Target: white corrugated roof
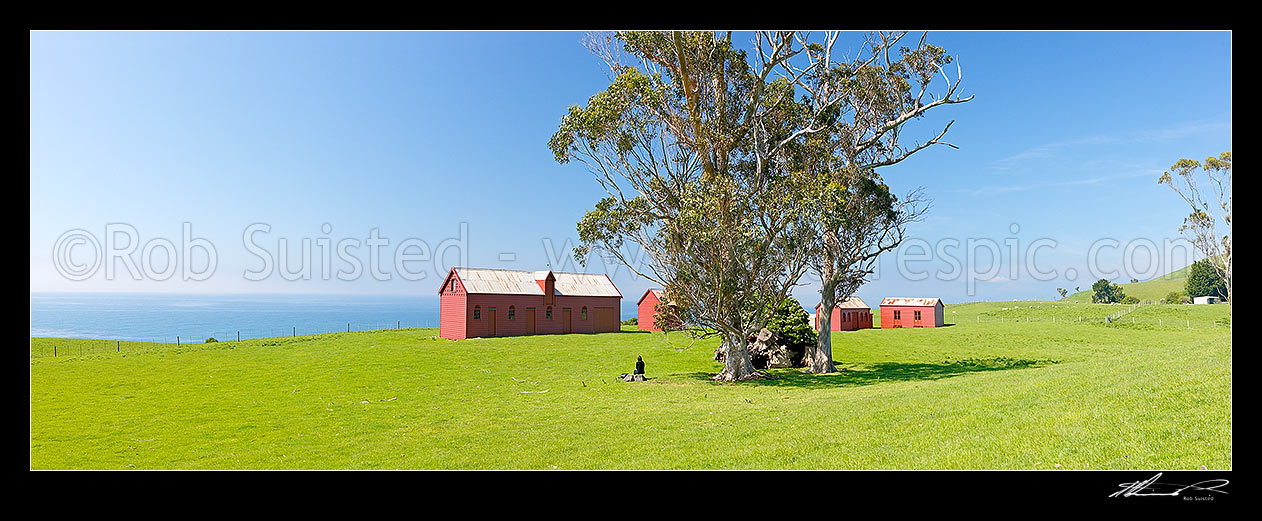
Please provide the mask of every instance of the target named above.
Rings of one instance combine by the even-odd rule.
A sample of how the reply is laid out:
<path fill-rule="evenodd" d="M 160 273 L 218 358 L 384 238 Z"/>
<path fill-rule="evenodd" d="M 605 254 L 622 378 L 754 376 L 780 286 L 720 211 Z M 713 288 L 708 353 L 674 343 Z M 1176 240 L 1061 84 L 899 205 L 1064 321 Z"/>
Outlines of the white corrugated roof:
<path fill-rule="evenodd" d="M 621 294 L 605 274 L 587 274 L 552 272 L 556 279 L 555 284 L 555 290 L 558 295 L 583 296 L 598 296 L 621 297 Z"/>
<path fill-rule="evenodd" d="M 838 303 L 837 306 L 843 308 L 857 308 L 870 309 L 868 305 L 860 298 L 856 297 L 851 297 L 842 302 Z"/>
<path fill-rule="evenodd" d="M 839 303 L 835 307 L 850 309 L 853 308 L 871 309 L 860 297 L 851 297 Z M 820 309 L 822 302 L 816 304 L 815 309 Z"/>
<path fill-rule="evenodd" d="M 940 298 L 909 298 L 887 297 L 882 300 L 881 305 L 884 306 L 888 305 L 895 306 L 935 306 L 940 302 Z"/>
<path fill-rule="evenodd" d="M 464 284 L 467 293 L 476 294 L 508 294 L 543 295 L 543 290 L 539 283 L 547 277 L 548 271 L 529 271 L 479 268 L 455 268 L 457 275 Z M 551 272 L 555 279 L 554 287 L 557 295 L 574 296 L 602 296 L 621 297 L 620 293 L 605 274 L 588 274 L 557 272 Z"/>

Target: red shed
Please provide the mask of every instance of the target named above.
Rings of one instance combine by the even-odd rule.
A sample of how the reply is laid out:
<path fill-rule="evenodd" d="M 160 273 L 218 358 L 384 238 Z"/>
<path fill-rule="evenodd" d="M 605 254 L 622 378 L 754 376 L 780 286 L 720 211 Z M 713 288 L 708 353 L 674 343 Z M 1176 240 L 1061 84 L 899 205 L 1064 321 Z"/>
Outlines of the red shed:
<path fill-rule="evenodd" d="M 660 289 L 648 289 L 637 303 L 638 313 L 637 323 L 640 330 L 645 331 L 662 331 L 662 325 L 672 326 L 674 330 L 682 327 L 682 322 L 676 314 L 672 313 L 673 309 L 664 290 Z M 664 306 L 665 312 L 664 317 L 658 317 L 657 312 Z"/>
<path fill-rule="evenodd" d="M 638 329 L 645 331 L 660 331 L 661 329 L 655 322 L 655 315 L 658 304 L 663 300 L 663 290 L 659 289 L 650 289 L 646 291 L 637 304 L 638 311 L 637 324 Z"/>
<path fill-rule="evenodd" d="M 469 268 L 453 268 L 440 287 L 440 337 L 448 339 L 545 334 L 616 332 L 620 330 L 619 315 L 622 296 L 607 275 L 556 272 Z"/>
<path fill-rule="evenodd" d="M 886 297 L 880 304 L 881 328 L 940 327 L 944 325 L 944 305 L 939 298 L 896 298 Z"/>
<path fill-rule="evenodd" d="M 857 297 L 852 297 L 836 305 L 831 316 L 830 329 L 834 331 L 851 331 L 862 329 L 872 328 L 873 320 L 871 309 L 863 300 Z M 815 307 L 816 312 L 814 328 L 817 332 L 821 326 L 820 311 L 822 302 Z"/>

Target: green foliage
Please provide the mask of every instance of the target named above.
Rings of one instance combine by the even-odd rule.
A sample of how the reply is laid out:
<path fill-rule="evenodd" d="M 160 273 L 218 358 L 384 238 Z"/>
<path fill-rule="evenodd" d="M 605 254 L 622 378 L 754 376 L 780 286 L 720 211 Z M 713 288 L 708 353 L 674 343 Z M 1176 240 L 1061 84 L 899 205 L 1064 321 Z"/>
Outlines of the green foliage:
<path fill-rule="evenodd" d="M 211 338 L 207 338 L 204 343 L 216 343 L 219 341 L 213 337 L 209 337 Z"/>
<path fill-rule="evenodd" d="M 809 315 L 796 299 L 787 297 L 775 311 L 765 327 L 778 336 L 778 344 L 786 347 L 794 360 L 799 360 L 808 348 L 814 348 L 818 336 L 811 324 Z"/>
<path fill-rule="evenodd" d="M 1181 302 L 1183 295 L 1179 292 L 1175 291 L 1171 291 L 1164 297 L 1163 302 L 1170 304 L 1177 304 Z"/>
<path fill-rule="evenodd" d="M 1226 286 L 1224 280 L 1213 267 L 1208 259 L 1194 262 L 1189 271 L 1188 277 L 1185 283 L 1185 292 L 1189 297 L 1210 296 L 1226 296 Z"/>
<path fill-rule="evenodd" d="M 1119 302 L 1122 304 L 1136 304 L 1140 303 L 1140 299 L 1136 297 L 1132 296 L 1126 296 Z"/>
<path fill-rule="evenodd" d="M 621 322 L 621 325 L 627 326 L 631 326 L 638 325 L 638 317 L 632 317 Z"/>
<path fill-rule="evenodd" d="M 1121 302 L 1126 296 L 1122 288 L 1117 284 L 1111 283 L 1106 279 L 1101 279 L 1092 285 L 1092 289 L 1093 293 L 1092 298 L 1092 303 L 1112 303 Z"/>

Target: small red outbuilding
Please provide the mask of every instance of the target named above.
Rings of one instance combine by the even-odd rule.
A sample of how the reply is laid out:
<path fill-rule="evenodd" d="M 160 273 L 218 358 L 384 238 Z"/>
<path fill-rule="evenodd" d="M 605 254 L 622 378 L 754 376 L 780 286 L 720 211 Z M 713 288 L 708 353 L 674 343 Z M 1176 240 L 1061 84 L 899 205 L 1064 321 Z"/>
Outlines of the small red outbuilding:
<path fill-rule="evenodd" d="M 887 297 L 880 303 L 880 322 L 882 328 L 940 327 L 944 325 L 944 305 L 939 298 L 897 298 Z"/>
<path fill-rule="evenodd" d="M 620 330 L 619 313 L 622 296 L 607 275 L 536 271 L 466 268 L 453 268 L 440 288 L 440 337 L 448 339 L 545 334 L 616 332 Z"/>
<path fill-rule="evenodd" d="M 661 329 L 655 322 L 655 316 L 658 304 L 662 301 L 663 294 L 663 290 L 659 289 L 650 289 L 646 291 L 637 304 L 638 311 L 637 324 L 638 329 L 644 331 L 660 331 Z"/>
<path fill-rule="evenodd" d="M 873 328 L 873 319 L 871 310 L 863 300 L 857 297 L 852 297 L 835 305 L 830 321 L 830 330 L 835 331 L 852 331 L 860 329 Z M 817 332 L 820 328 L 822 320 L 820 314 L 822 302 L 815 307 L 815 322 L 814 327 Z"/>
<path fill-rule="evenodd" d="M 682 328 L 682 322 L 675 314 L 671 313 L 673 309 L 664 290 L 660 289 L 648 289 L 637 304 L 638 311 L 637 328 L 643 331 L 663 331 L 663 325 L 672 326 L 672 330 Z M 658 316 L 658 311 L 667 311 L 663 316 Z M 663 324 L 663 320 L 669 321 L 669 323 Z"/>

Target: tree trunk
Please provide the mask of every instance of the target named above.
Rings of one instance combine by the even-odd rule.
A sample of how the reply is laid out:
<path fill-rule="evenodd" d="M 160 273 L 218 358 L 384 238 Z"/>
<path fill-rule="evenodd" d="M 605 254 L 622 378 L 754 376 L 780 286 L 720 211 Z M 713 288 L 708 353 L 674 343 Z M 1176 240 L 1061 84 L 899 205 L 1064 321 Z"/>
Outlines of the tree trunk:
<path fill-rule="evenodd" d="M 735 334 L 724 332 L 723 337 L 724 346 L 726 351 L 724 369 L 713 379 L 720 381 L 740 381 L 760 378 L 764 376 L 754 368 L 750 356 L 745 336 L 739 333 Z"/>
<path fill-rule="evenodd" d="M 836 305 L 835 291 L 837 283 L 825 281 L 821 290 L 821 306 L 817 315 L 819 326 L 816 345 L 813 354 L 808 349 L 808 353 L 804 360 L 804 365 L 809 373 L 823 374 L 836 372 L 835 366 L 832 359 L 831 340 L 831 320 L 832 312 Z"/>

